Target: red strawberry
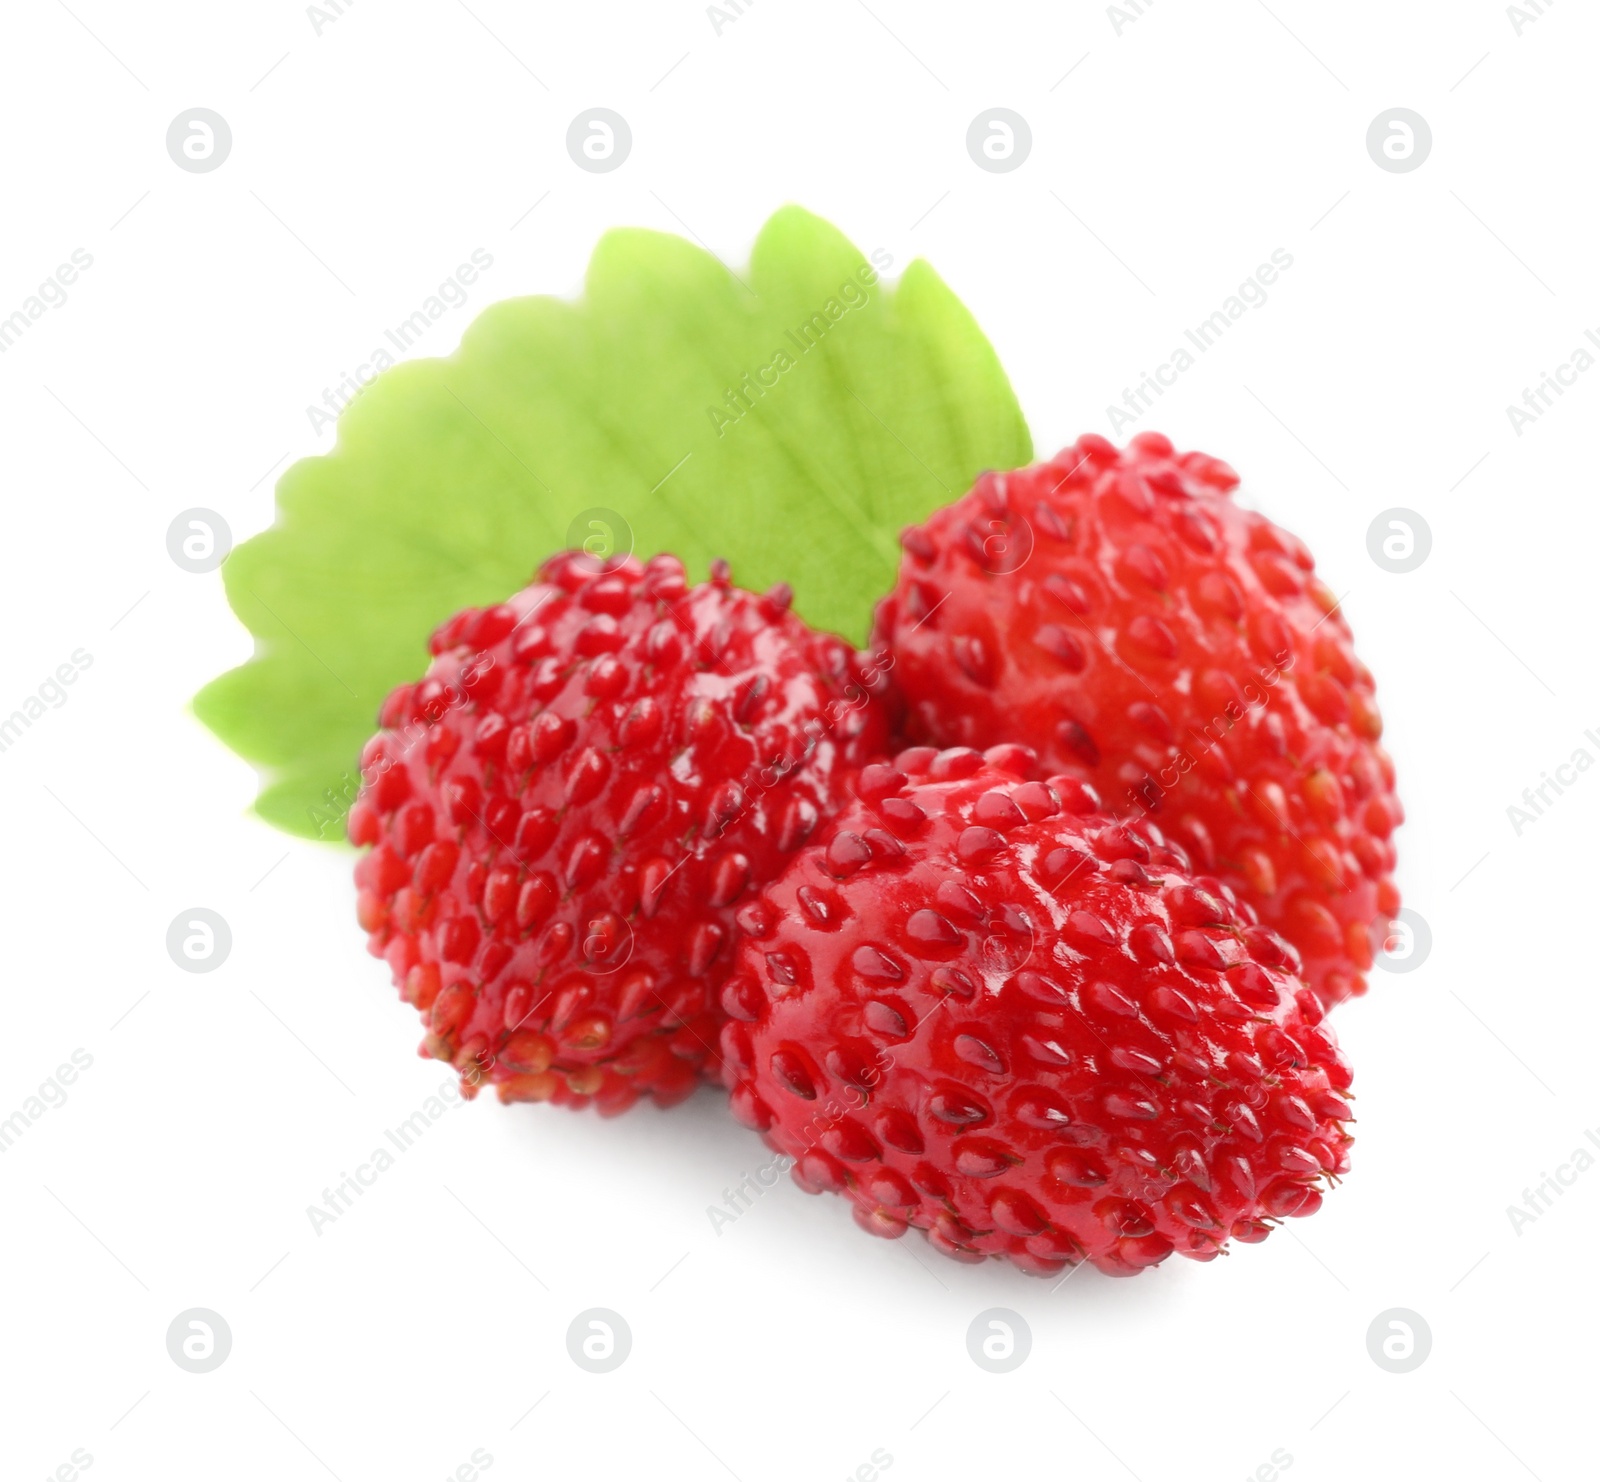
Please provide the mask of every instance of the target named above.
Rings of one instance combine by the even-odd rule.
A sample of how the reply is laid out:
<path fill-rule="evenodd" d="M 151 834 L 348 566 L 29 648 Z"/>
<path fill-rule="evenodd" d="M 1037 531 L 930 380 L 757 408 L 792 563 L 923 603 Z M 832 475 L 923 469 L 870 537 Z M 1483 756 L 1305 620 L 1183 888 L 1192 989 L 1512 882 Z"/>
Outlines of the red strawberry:
<path fill-rule="evenodd" d="M 1144 433 L 1120 453 L 1103 437 L 1088 435 L 1047 463 L 1006 474 L 985 474 L 968 494 L 905 533 L 901 579 L 879 609 L 874 642 L 892 653 L 894 681 L 908 704 L 907 735 L 914 742 L 982 746 L 1002 737 L 1036 747 L 1047 766 L 1091 781 L 1119 816 L 1154 814 L 1204 871 L 1218 875 L 1303 953 L 1307 979 L 1329 1005 L 1364 989 L 1375 924 L 1398 911 L 1391 833 L 1402 818 L 1369 672 L 1353 654 L 1350 631 L 1301 542 L 1229 498 L 1238 481 L 1230 467 L 1201 453 L 1178 454 L 1160 434 Z"/>
<path fill-rule="evenodd" d="M 844 1193 L 865 1229 L 891 1238 L 916 1225 L 940 1251 L 965 1261 L 1000 1255 L 1039 1275 L 1085 1259 L 1111 1274 L 1132 1274 L 1172 1253 L 1209 1260 L 1230 1240 L 1259 1241 L 1278 1217 L 1309 1214 L 1320 1205 L 1319 1183 L 1346 1171 L 1348 1070 L 1288 947 L 1216 880 L 1188 875 L 1182 855 L 1147 821 L 1116 822 L 1097 812 L 1093 790 L 1068 776 L 1026 782 L 969 751 L 918 749 L 861 773 L 860 796 L 747 910 L 738 969 L 724 987 L 723 1071 L 738 1115 L 790 1157 L 802 1188 Z"/>
<path fill-rule="evenodd" d="M 759 597 L 733 587 L 721 562 L 708 583 L 690 589 L 675 558 L 628 559 L 604 569 L 577 552 L 547 562 L 539 581 L 498 607 L 461 612 L 435 632 L 427 677 L 394 690 L 363 756 L 364 789 L 348 820 L 351 841 L 373 847 L 357 867 L 360 919 L 406 997 L 429 1022 L 423 1052 L 456 1064 L 471 1095 L 486 1072 L 503 1100 L 550 1100 L 620 1112 L 646 1091 L 663 1105 L 690 1094 L 698 1072 L 716 1075 L 717 990 L 730 969 L 736 913 L 755 887 L 774 877 L 840 799 L 847 775 L 882 747 L 888 726 L 843 640 L 813 632 L 789 611 L 786 587 Z"/>

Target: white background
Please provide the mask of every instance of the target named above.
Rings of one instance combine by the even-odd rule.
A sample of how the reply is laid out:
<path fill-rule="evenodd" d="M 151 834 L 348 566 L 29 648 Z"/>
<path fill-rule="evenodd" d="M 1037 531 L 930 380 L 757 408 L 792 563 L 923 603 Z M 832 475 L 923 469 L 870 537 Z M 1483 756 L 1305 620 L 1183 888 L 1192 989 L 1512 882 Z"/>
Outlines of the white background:
<path fill-rule="evenodd" d="M 0 713 L 13 709 L 79 647 L 94 664 L 0 760 L 5 967 L 0 1119 L 81 1047 L 94 1065 L 0 1157 L 0 1475 L 42 1478 L 82 1447 L 100 1478 L 444 1479 L 481 1447 L 502 1477 L 846 1478 L 881 1448 L 898 1478 L 1241 1479 L 1286 1452 L 1290 1479 L 1592 1477 L 1597 1168 L 1518 1232 L 1506 1211 L 1600 1127 L 1593 909 L 1600 773 L 1588 772 L 1518 837 L 1506 809 L 1600 728 L 1593 641 L 1597 368 L 1519 437 L 1504 410 L 1597 327 L 1593 11 L 1567 2 L 1518 31 L 1500 3 L 1159 2 L 1118 30 L 1103 6 L 759 0 L 719 36 L 702 7 L 677 0 L 529 8 L 503 0 L 360 0 L 318 33 L 300 5 L 14 0 L 5 7 L 0 318 L 79 247 L 95 264 L 1 359 Z M 221 510 L 240 538 L 271 522 L 274 473 L 332 444 L 305 411 L 479 246 L 495 264 L 420 349 L 446 354 L 477 309 L 513 293 L 574 293 L 597 235 L 625 222 L 694 234 L 736 264 L 770 210 L 792 199 L 836 221 L 862 248 L 930 258 L 994 339 L 1044 452 L 1091 428 L 1277 247 L 1295 265 L 1142 422 L 1232 461 L 1251 500 L 1310 543 L 1376 674 L 1407 810 L 1399 880 L 1434 935 L 1429 960 L 1336 1014 L 1360 1093 L 1354 1171 L 1319 1214 L 1207 1267 L 1175 1260 L 1131 1282 L 1083 1272 L 1059 1286 L 861 1235 L 843 1205 L 781 1185 L 717 1236 L 706 1208 L 768 1155 L 707 1093 L 667 1115 L 645 1107 L 616 1122 L 484 1100 L 447 1116 L 336 1224 L 314 1235 L 305 1209 L 445 1079 L 354 925 L 348 854 L 279 836 L 246 813 L 256 779 L 187 715 L 187 697 L 250 650 L 212 575 L 186 575 L 165 553 L 168 521 L 193 504 Z M 630 120 L 634 153 L 615 174 L 581 173 L 563 147 L 569 120 L 599 104 Z M 166 956 L 167 923 L 195 904 L 222 912 L 235 942 L 220 971 L 185 975 Z M 169 121 L 198 105 L 230 121 L 234 151 L 214 174 L 180 172 L 163 147 Z M 963 146 L 973 116 L 1002 105 L 1031 122 L 1033 154 L 1012 174 L 980 172 Z M 625 1315 L 635 1346 L 615 1373 L 585 1374 L 566 1355 L 568 1322 L 596 1305 Z M 1384 173 L 1365 152 L 1369 121 L 1398 105 L 1430 121 L 1433 154 L 1414 174 Z M 1367 556 L 1368 524 L 1395 504 L 1425 516 L 1435 545 L 1419 571 L 1392 576 Z M 234 1337 L 225 1365 L 193 1376 L 167 1357 L 167 1324 L 191 1306 L 222 1313 Z M 1012 1374 L 984 1373 L 966 1355 L 968 1324 L 991 1306 L 1024 1315 L 1034 1347 Z M 1434 1338 L 1422 1368 L 1395 1376 L 1368 1357 L 1367 1326 L 1392 1306 L 1421 1313 Z"/>

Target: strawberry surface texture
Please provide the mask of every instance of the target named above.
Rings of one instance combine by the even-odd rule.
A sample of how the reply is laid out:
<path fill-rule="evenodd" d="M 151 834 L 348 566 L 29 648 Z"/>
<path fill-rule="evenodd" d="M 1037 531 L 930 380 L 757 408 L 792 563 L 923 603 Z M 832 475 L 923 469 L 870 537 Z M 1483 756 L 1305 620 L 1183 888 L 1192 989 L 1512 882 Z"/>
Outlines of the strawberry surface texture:
<path fill-rule="evenodd" d="M 1100 811 L 1094 790 L 1073 774 L 1039 777 L 1023 747 L 990 750 L 913 748 L 861 772 L 856 797 L 745 910 L 738 965 L 721 989 L 723 1073 L 736 1115 L 794 1161 L 793 1176 L 807 1191 L 843 1194 L 863 1228 L 889 1238 L 919 1227 L 942 1253 L 968 1262 L 998 1256 L 1040 1276 L 1086 1261 L 1109 1274 L 1132 1275 L 1172 1254 L 1208 1261 L 1234 1241 L 1257 1242 L 1282 1218 L 1310 1214 L 1347 1164 L 1350 1074 L 1291 947 L 1209 872 L 1191 874 L 1183 851 L 1146 818 L 1116 820 Z"/>
<path fill-rule="evenodd" d="M 905 704 L 904 735 L 909 742 L 981 748 L 1005 740 L 1034 747 L 1048 768 L 1091 782 L 1113 814 L 1156 819 L 1203 873 L 1221 880 L 1299 950 L 1307 980 L 1328 1006 L 1363 990 L 1373 955 L 1399 905 L 1392 834 L 1402 817 L 1369 670 L 1356 658 L 1345 619 L 1301 542 L 1231 497 L 1239 479 L 1227 465 L 1202 453 L 1181 453 L 1161 434 L 1143 433 L 1123 449 L 1089 434 L 1050 461 L 1009 473 L 983 475 L 969 493 L 904 533 L 900 580 L 878 609 L 874 636 Z"/>
<path fill-rule="evenodd" d="M 502 1100 L 543 1100 L 619 1113 L 644 1094 L 668 1105 L 717 1072 L 718 992 L 733 963 L 738 912 L 845 800 L 849 777 L 887 743 L 888 719 L 877 688 L 844 640 L 813 632 L 790 611 L 786 587 L 759 596 L 735 587 L 720 562 L 706 583 L 692 587 L 675 557 L 605 562 L 571 551 L 546 562 L 536 582 L 501 605 L 458 613 L 435 632 L 427 675 L 392 692 L 362 759 L 363 789 L 347 820 L 350 841 L 367 849 L 356 870 L 359 921 L 427 1026 L 422 1051 L 457 1066 L 468 1094 L 492 1083 Z"/>

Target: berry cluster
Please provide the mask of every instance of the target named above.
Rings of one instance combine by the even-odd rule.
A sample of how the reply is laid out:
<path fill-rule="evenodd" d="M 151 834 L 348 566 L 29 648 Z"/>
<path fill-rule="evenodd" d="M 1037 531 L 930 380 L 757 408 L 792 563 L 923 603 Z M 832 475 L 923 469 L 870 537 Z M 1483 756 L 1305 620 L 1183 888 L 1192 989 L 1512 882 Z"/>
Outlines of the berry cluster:
<path fill-rule="evenodd" d="M 1123 451 L 1092 435 L 1037 467 L 994 475 L 902 537 L 906 557 L 864 654 L 801 623 L 783 586 L 759 596 L 733 587 L 725 565 L 690 587 L 680 562 L 556 555 L 523 593 L 443 624 L 425 678 L 392 693 L 363 757 L 364 789 L 350 816 L 362 927 L 427 1025 L 422 1050 L 456 1065 L 465 1090 L 621 1112 L 644 1094 L 667 1106 L 707 1079 L 726 1083 L 735 1114 L 790 1160 L 801 1187 L 844 1195 L 864 1229 L 894 1238 L 914 1226 L 954 1259 L 1001 1257 L 1042 1276 L 1079 1262 L 1130 1275 L 1174 1253 L 1201 1260 L 1312 1210 L 1347 1165 L 1350 1075 L 1323 1015 L 1363 986 L 1375 938 L 1398 907 L 1391 835 L 1401 816 L 1368 674 L 1303 545 L 1232 501 L 1228 466 L 1145 433 Z"/>

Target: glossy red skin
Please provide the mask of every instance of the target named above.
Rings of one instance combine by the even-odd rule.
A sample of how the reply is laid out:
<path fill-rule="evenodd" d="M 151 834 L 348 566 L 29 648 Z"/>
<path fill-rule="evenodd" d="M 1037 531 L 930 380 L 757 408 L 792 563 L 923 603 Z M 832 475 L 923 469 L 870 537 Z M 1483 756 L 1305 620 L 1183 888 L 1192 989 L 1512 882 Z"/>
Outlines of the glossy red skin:
<path fill-rule="evenodd" d="M 348 820 L 352 842 L 375 846 L 357 866 L 358 909 L 370 943 L 430 1028 L 421 1051 L 456 1064 L 468 1095 L 493 1082 L 502 1100 L 549 1100 L 618 1113 L 646 1092 L 663 1106 L 690 1094 L 699 1075 L 717 1076 L 718 989 L 731 967 L 737 913 L 759 884 L 775 876 L 844 795 L 852 772 L 883 747 L 888 725 L 881 702 L 857 681 L 856 657 L 841 639 L 813 632 L 788 610 L 787 588 L 760 597 L 731 586 L 724 566 L 690 589 L 675 558 L 629 559 L 604 571 L 583 554 L 567 553 L 546 564 L 539 581 L 498 607 L 461 613 L 438 629 L 426 678 L 394 690 L 363 756 L 364 789 Z"/>
<path fill-rule="evenodd" d="M 1259 1241 L 1280 1216 L 1311 1214 L 1320 1204 L 1319 1183 L 1346 1171 L 1349 1071 L 1322 1019 L 1321 1003 L 1296 975 L 1294 950 L 1254 920 L 1218 881 L 1188 875 L 1184 858 L 1148 821 L 1116 822 L 1098 812 L 1092 791 L 1068 776 L 1026 783 L 969 752 L 919 750 L 862 773 L 862 796 L 747 911 L 738 971 L 724 987 L 723 1068 L 737 1114 L 789 1157 L 803 1189 L 843 1193 L 866 1230 L 891 1238 L 921 1227 L 936 1248 L 960 1260 L 1000 1257 L 1041 1276 L 1086 1259 L 1108 1274 L 1131 1275 L 1173 1253 L 1209 1260 L 1230 1240 Z"/>
<path fill-rule="evenodd" d="M 1119 816 L 1153 815 L 1202 868 L 1226 881 L 1303 954 L 1306 978 L 1329 1006 L 1364 989 L 1376 929 L 1399 909 L 1391 834 L 1402 818 L 1369 672 L 1353 654 L 1349 629 L 1302 543 L 1229 497 L 1239 480 L 1228 466 L 1200 453 L 1178 454 L 1164 436 L 1147 432 L 1121 451 L 1091 434 L 1046 463 L 1003 475 L 986 473 L 969 493 L 905 534 L 900 581 L 878 610 L 873 644 L 891 653 L 894 680 L 907 705 L 905 735 L 910 741 L 983 747 L 1003 738 L 1033 747 L 1047 766 L 1087 779 Z"/>

